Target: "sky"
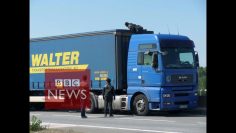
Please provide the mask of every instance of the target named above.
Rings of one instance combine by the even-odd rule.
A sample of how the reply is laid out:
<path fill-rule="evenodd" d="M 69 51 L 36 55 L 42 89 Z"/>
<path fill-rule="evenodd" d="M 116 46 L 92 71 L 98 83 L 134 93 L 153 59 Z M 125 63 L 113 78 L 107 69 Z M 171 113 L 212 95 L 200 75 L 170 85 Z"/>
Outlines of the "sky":
<path fill-rule="evenodd" d="M 196 50 L 199 54 L 200 66 L 206 66 L 206 4 L 206 0 L 30 0 L 30 38 L 42 37 L 60 35 L 95 31 L 117 29 L 127 29 L 124 24 L 126 22 L 134 23 L 142 26 L 146 29 L 154 31 L 157 35 L 158 33 L 169 34 L 178 34 L 187 36 L 194 41 Z"/>

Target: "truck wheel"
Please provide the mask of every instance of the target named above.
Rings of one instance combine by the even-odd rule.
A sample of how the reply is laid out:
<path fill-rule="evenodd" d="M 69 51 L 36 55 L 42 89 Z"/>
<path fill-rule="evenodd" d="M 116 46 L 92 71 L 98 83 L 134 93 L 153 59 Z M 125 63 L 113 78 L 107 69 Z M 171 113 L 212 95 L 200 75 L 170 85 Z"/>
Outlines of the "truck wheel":
<path fill-rule="evenodd" d="M 85 113 L 95 113 L 95 102 L 93 98 L 91 96 L 90 99 L 91 107 L 89 108 L 86 107 L 85 111 L 87 112 Z"/>
<path fill-rule="evenodd" d="M 148 101 L 146 97 L 142 94 L 138 95 L 137 95 L 134 100 L 133 104 L 133 108 L 136 115 L 144 116 L 148 114 L 149 110 L 148 107 Z"/>

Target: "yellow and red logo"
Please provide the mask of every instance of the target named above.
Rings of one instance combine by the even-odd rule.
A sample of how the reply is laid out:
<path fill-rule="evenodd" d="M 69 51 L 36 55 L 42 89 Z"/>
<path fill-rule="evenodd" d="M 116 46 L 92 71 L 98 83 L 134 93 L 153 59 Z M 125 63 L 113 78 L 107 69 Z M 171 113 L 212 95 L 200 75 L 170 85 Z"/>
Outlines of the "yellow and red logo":
<path fill-rule="evenodd" d="M 31 63 L 30 72 L 31 74 L 36 73 L 45 73 L 45 70 L 48 69 L 65 69 L 69 70 L 74 69 L 86 69 L 88 68 L 88 64 L 79 64 L 79 58 L 80 54 L 79 51 L 73 51 L 69 52 L 61 52 L 45 54 L 32 54 L 31 57 Z"/>

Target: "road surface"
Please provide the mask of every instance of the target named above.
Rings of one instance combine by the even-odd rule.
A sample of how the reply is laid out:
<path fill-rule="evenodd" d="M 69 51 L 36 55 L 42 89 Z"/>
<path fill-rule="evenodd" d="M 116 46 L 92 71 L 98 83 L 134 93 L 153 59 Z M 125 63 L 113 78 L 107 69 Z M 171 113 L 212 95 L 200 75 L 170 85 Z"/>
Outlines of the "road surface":
<path fill-rule="evenodd" d="M 104 118 L 104 115 L 102 113 L 94 114 L 87 114 L 88 118 L 83 120 L 80 116 L 80 112 L 52 111 L 30 111 L 30 118 L 34 115 L 43 121 L 43 125 L 48 125 L 49 128 L 56 128 L 71 129 L 75 131 L 78 131 L 82 133 L 141 133 L 206 133 L 206 115 L 193 112 L 185 112 L 176 114 L 160 113 L 155 113 L 148 116 L 137 116 L 127 113 L 123 113 L 115 114 L 113 118 Z"/>

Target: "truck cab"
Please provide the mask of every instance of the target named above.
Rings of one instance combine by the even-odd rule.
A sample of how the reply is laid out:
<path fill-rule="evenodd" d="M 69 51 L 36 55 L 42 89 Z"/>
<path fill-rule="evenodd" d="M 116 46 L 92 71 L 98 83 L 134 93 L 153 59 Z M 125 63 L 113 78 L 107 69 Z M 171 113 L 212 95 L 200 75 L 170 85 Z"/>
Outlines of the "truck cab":
<path fill-rule="evenodd" d="M 145 115 L 151 110 L 175 110 L 192 109 L 197 107 L 197 93 L 198 77 L 197 73 L 198 63 L 198 54 L 194 50 L 194 44 L 192 40 L 185 36 L 164 34 L 135 34 L 131 36 L 129 47 L 127 66 L 127 79 L 128 89 L 127 87 L 128 104 L 127 106 L 128 110 L 132 110 L 138 115 Z"/>

